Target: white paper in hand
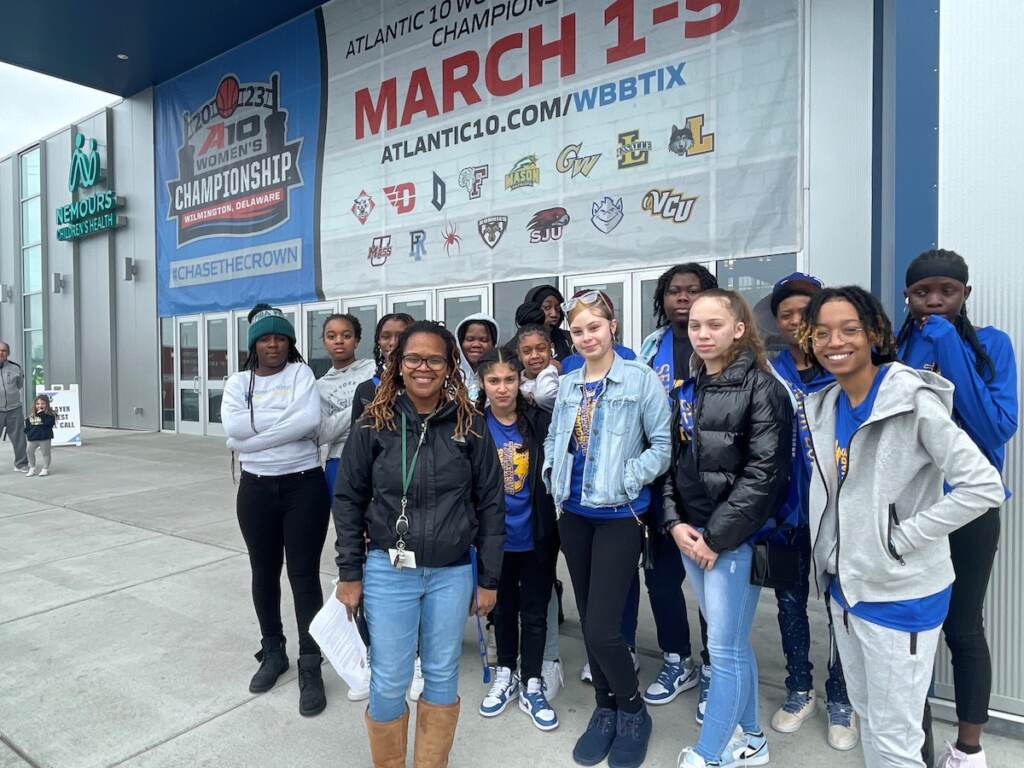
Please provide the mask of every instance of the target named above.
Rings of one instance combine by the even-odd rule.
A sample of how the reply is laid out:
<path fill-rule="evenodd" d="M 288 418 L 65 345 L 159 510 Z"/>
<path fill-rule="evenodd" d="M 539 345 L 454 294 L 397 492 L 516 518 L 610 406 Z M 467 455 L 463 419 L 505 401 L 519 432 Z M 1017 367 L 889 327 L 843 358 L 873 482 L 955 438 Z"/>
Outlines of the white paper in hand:
<path fill-rule="evenodd" d="M 319 645 L 321 651 L 335 670 L 351 689 L 365 690 L 369 683 L 370 670 L 367 660 L 367 649 L 360 636 L 356 624 L 348 617 L 346 608 L 337 598 L 333 590 L 310 624 L 309 633 Z"/>

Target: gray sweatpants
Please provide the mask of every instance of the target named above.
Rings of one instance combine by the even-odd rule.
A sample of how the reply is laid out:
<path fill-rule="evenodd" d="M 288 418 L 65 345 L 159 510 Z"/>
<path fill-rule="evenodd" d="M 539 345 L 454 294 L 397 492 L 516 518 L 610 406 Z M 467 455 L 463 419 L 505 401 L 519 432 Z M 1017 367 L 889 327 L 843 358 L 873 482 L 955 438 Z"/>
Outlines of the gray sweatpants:
<path fill-rule="evenodd" d="M 40 441 L 27 441 L 27 456 L 30 469 L 48 469 L 51 461 L 51 440 L 44 440 Z M 36 458 L 36 451 L 39 450 L 39 458 L 37 462 Z"/>
<path fill-rule="evenodd" d="M 3 423 L 6 429 L 7 437 L 11 444 L 14 451 L 14 464 L 15 468 L 23 469 L 27 467 L 26 444 L 24 429 L 25 416 L 23 408 L 19 407 L 12 410 L 2 411 Z"/>
<path fill-rule="evenodd" d="M 547 617 L 547 630 L 545 646 L 543 657 L 543 661 L 556 661 L 560 659 L 559 633 L 558 616 L 558 605 L 557 594 L 553 588 L 549 603 Z"/>
<path fill-rule="evenodd" d="M 842 608 L 831 602 L 835 641 L 843 668 L 849 700 L 860 718 L 862 751 L 866 768 L 924 768 L 921 752 L 925 737 L 921 724 L 925 702 L 932 679 L 933 665 L 941 627 L 917 633 L 915 643 L 910 633 L 877 625 L 848 614 L 845 620 Z"/>

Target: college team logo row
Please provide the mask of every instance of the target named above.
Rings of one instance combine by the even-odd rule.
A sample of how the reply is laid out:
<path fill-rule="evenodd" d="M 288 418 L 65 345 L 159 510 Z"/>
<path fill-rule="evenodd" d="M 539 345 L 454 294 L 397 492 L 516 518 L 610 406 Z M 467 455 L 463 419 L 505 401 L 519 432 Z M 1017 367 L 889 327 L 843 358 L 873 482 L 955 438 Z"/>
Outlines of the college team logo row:
<path fill-rule="evenodd" d="M 350 212 L 364 226 L 381 199 L 399 215 L 411 213 L 417 206 L 417 187 L 412 181 L 384 187 L 374 195 L 363 188 L 353 200 Z M 667 147 L 670 152 L 681 157 L 691 157 L 715 152 L 715 133 L 705 131 L 705 115 L 700 114 L 685 118 L 682 126 L 672 125 Z M 639 128 L 618 133 L 615 158 L 618 169 L 629 169 L 647 165 L 654 147 L 651 141 L 643 139 Z M 589 177 L 603 153 L 588 153 L 581 142 L 566 145 L 557 155 L 554 165 L 556 171 L 572 179 Z M 507 192 L 538 186 L 541 180 L 541 167 L 536 153 L 519 158 L 507 172 L 494 179 Z M 485 164 L 464 167 L 459 171 L 457 181 L 467 200 L 476 200 L 482 197 L 487 182 L 492 179 L 491 167 Z M 448 185 L 440 175 L 433 171 L 430 203 L 437 212 L 443 210 L 448 200 Z M 609 198 L 600 203 L 602 221 L 607 222 L 598 230 L 608 233 L 617 225 L 612 202 Z M 660 205 L 657 195 L 650 203 L 652 213 Z M 669 218 L 676 220 L 678 205 L 673 205 Z"/>
<path fill-rule="evenodd" d="M 679 224 L 689 221 L 698 197 L 669 188 L 648 190 L 640 200 L 640 209 L 652 217 Z M 572 220 L 567 208 L 556 206 L 536 211 L 525 225 L 531 245 L 560 241 Z M 590 221 L 593 227 L 604 234 L 609 234 L 617 228 L 625 217 L 623 197 L 614 198 L 607 195 L 592 203 Z M 495 250 L 509 228 L 510 218 L 504 215 L 491 215 L 477 220 L 477 234 L 488 249 Z M 443 227 L 439 244 L 448 258 L 461 256 L 463 236 L 455 222 L 449 221 Z M 383 266 L 393 254 L 392 235 L 386 234 L 372 238 L 368 252 L 370 266 Z M 417 229 L 409 232 L 409 258 L 418 262 L 425 259 L 431 246 L 426 229 Z"/>

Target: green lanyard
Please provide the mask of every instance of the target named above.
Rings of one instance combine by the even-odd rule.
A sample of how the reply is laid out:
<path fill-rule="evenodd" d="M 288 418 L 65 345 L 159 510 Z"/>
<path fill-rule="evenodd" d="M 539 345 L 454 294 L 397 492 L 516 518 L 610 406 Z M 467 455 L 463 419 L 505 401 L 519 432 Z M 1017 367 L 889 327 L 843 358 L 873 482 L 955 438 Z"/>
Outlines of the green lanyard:
<path fill-rule="evenodd" d="M 426 432 L 429 420 L 433 414 L 433 412 L 423 420 L 420 436 L 410 465 L 407 460 L 407 419 L 405 413 L 402 413 L 402 481 L 403 485 L 401 503 L 401 517 L 405 517 L 405 511 L 407 504 L 407 496 L 413 477 L 420 450 L 425 441 Z"/>

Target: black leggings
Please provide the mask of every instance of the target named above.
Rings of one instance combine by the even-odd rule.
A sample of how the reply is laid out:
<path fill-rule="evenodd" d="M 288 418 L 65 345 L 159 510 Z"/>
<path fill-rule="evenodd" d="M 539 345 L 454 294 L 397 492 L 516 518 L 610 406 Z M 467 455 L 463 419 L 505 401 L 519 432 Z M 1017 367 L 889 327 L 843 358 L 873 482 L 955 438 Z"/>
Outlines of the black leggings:
<path fill-rule="evenodd" d="M 635 518 L 605 520 L 589 518 L 567 512 L 558 520 L 561 543 L 570 575 L 579 612 L 598 706 L 636 711 L 642 705 L 638 693 L 638 681 L 628 646 L 622 636 L 621 624 L 625 602 L 635 575 L 642 547 L 643 533 Z"/>
<path fill-rule="evenodd" d="M 999 508 L 993 508 L 980 517 L 950 534 L 949 541 L 955 576 L 947 617 L 943 625 L 946 642 L 950 650 L 954 679 L 956 709 L 958 721 L 971 724 L 983 724 L 987 722 L 992 676 L 990 654 L 984 631 L 983 607 L 1000 535 Z"/>
<path fill-rule="evenodd" d="M 319 565 L 328 526 L 329 510 L 324 472 L 319 467 L 301 472 L 279 476 L 258 476 L 243 471 L 236 499 L 237 518 L 248 550 L 252 574 L 252 598 L 263 638 L 283 637 L 280 576 L 283 563 L 287 554 L 287 572 L 293 595 L 298 630 L 300 654 L 319 654 L 319 648 L 308 632 L 309 624 L 323 604 Z"/>
<path fill-rule="evenodd" d="M 498 589 L 495 616 L 495 627 L 498 665 L 515 670 L 521 653 L 521 677 L 524 682 L 540 677 L 547 630 L 547 612 L 555 577 L 555 553 L 545 559 L 535 551 L 504 553 Z"/>

